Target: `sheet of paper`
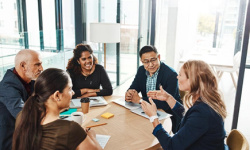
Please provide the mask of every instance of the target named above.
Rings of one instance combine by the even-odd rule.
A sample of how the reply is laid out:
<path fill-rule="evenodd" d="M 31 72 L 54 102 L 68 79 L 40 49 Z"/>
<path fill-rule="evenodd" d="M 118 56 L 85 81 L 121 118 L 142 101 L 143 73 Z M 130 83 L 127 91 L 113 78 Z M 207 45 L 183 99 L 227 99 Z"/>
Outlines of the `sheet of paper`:
<path fill-rule="evenodd" d="M 106 145 L 111 136 L 109 135 L 104 135 L 96 134 L 96 138 L 98 142 L 101 146 L 103 148 L 103 150 Z"/>
<path fill-rule="evenodd" d="M 149 118 L 145 113 L 142 108 L 139 108 L 131 110 L 131 112 L 135 113 L 139 115 L 149 119 Z M 157 111 L 157 115 L 159 118 L 159 120 L 162 120 L 167 118 L 171 116 L 172 116 L 172 115 L 165 112 L 159 111 Z"/>
<path fill-rule="evenodd" d="M 138 104 L 130 102 L 126 102 L 125 99 L 126 98 L 120 98 L 112 101 L 126 108 L 131 110 L 135 109 L 140 108 L 140 104 Z"/>

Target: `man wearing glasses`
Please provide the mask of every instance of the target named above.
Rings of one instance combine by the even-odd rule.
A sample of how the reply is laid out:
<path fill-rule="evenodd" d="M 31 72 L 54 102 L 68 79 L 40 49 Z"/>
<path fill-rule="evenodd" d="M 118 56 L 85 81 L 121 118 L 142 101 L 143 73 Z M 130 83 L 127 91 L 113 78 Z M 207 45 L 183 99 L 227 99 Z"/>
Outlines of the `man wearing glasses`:
<path fill-rule="evenodd" d="M 158 54 L 157 49 L 153 46 L 144 46 L 139 52 L 141 60 L 144 66 L 140 66 L 130 88 L 127 91 L 125 95 L 125 100 L 128 102 L 139 103 L 141 99 L 148 101 L 147 92 L 155 90 L 159 90 L 159 86 L 162 86 L 164 90 L 168 92 L 170 94 L 177 100 L 182 103 L 180 99 L 179 91 L 178 86 L 177 74 L 174 69 L 173 69 L 162 62 L 160 62 L 160 54 Z M 158 100 L 154 101 L 158 109 L 162 109 L 166 112 L 173 115 L 171 118 L 172 122 L 172 130 L 175 134 L 177 127 L 180 122 L 180 118 L 179 118 L 173 113 L 171 109 L 166 102 Z M 139 96 L 138 92 L 141 92 L 142 97 Z"/>

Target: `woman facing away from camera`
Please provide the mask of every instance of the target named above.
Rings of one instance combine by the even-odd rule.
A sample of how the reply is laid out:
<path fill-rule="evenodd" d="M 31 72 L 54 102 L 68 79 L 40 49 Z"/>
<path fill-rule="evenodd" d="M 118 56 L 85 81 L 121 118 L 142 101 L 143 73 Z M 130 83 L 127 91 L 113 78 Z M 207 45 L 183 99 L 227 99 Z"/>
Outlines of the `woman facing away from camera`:
<path fill-rule="evenodd" d="M 179 89 L 182 91 L 187 91 L 183 101 L 184 107 L 169 94 L 160 87 L 160 90 L 156 91 L 151 91 L 146 94 L 150 97 L 150 104 L 145 101 L 142 102 L 141 105 L 146 114 L 151 118 L 154 128 L 153 133 L 159 141 L 161 145 L 164 149 L 171 150 L 202 150 L 200 149 L 209 150 L 222 150 L 227 147 L 224 143 L 225 134 L 224 125 L 224 120 L 226 117 L 226 107 L 218 90 L 218 86 L 216 77 L 213 71 L 209 65 L 202 61 L 195 60 L 191 61 L 187 61 L 182 67 L 177 77 L 179 84 Z M 158 99 L 156 100 L 166 101 L 174 112 L 182 119 L 178 130 L 176 134 L 171 137 L 164 129 L 157 118 L 156 107 L 152 99 Z"/>
<path fill-rule="evenodd" d="M 49 150 L 57 150 L 61 149 L 76 150 L 91 149 L 95 150 L 102 149 L 96 139 L 96 135 L 93 130 L 85 131 L 80 125 L 73 121 L 63 120 L 59 118 L 59 113 L 63 110 L 69 107 L 71 98 L 74 93 L 72 90 L 72 83 L 70 78 L 67 72 L 60 69 L 51 68 L 44 71 L 36 80 L 33 93 L 26 102 L 16 121 L 16 128 L 14 132 L 13 140 L 13 144 L 12 146 L 13 150 L 36 150 L 40 149 Z"/>
<path fill-rule="evenodd" d="M 72 80 L 73 85 L 73 89 L 75 93 L 76 94 L 72 97 L 74 98 L 79 97 L 84 97 L 103 96 L 107 96 L 112 95 L 113 91 L 111 83 L 107 74 L 105 70 L 101 65 L 97 64 L 97 60 L 95 56 L 93 55 L 93 51 L 89 45 L 85 44 L 78 44 L 74 50 L 73 53 L 74 53 L 72 58 L 70 59 L 66 68 L 68 73 L 69 73 Z M 102 87 L 102 89 L 100 89 L 100 84 Z"/>

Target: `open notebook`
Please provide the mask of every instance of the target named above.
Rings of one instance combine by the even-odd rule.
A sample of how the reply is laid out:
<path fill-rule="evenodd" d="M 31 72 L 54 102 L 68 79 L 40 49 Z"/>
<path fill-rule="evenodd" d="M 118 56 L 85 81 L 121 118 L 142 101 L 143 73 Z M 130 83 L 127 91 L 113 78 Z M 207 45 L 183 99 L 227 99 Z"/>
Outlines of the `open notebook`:
<path fill-rule="evenodd" d="M 105 99 L 101 96 L 97 96 L 99 97 L 89 97 L 90 99 L 90 107 L 97 106 L 102 106 L 107 105 L 107 103 Z M 76 98 L 78 99 L 72 99 L 70 103 L 70 108 L 80 108 L 81 106 L 80 98 Z"/>

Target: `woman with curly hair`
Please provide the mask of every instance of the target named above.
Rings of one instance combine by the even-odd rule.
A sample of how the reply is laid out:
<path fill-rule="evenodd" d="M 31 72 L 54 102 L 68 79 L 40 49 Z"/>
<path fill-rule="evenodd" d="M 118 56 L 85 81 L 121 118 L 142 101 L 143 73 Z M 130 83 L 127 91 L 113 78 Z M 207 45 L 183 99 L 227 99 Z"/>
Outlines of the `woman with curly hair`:
<path fill-rule="evenodd" d="M 85 44 L 78 44 L 74 50 L 73 53 L 74 53 L 72 58 L 70 59 L 66 68 L 68 73 L 69 73 L 72 80 L 73 85 L 73 89 L 75 93 L 76 94 L 72 97 L 74 98 L 79 97 L 84 97 L 103 96 L 107 96 L 112 95 L 113 90 L 112 87 L 110 80 L 105 70 L 101 65 L 97 64 L 97 60 L 95 56 L 93 55 L 93 51 L 89 45 Z M 102 89 L 100 89 L 100 86 L 102 86 Z"/>

